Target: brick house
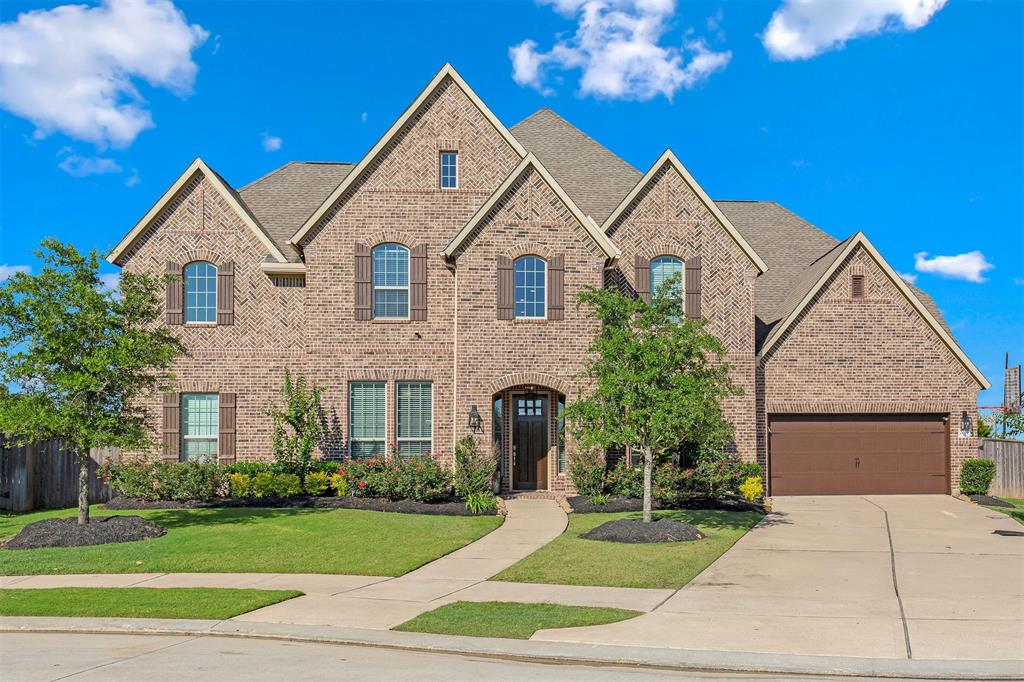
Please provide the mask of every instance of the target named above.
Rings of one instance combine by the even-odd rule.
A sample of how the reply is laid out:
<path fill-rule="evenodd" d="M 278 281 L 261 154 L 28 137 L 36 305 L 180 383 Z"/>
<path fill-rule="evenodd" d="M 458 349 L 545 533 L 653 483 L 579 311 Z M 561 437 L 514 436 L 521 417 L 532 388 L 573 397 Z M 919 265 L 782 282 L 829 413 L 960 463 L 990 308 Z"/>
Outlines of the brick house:
<path fill-rule="evenodd" d="M 182 276 L 167 288 L 167 317 L 191 352 L 175 366 L 178 387 L 151 406 L 164 435 L 162 452 L 143 454 L 171 459 L 215 455 L 222 461 L 270 457 L 271 424 L 264 411 L 278 397 L 285 366 L 304 373 L 326 388 L 323 403 L 329 432 L 322 453 L 331 458 L 383 454 L 392 442 L 405 454 L 427 452 L 450 464 L 454 442 L 470 432 L 500 452 L 502 489 L 572 490 L 567 471 L 574 445 L 561 428 L 561 410 L 580 391 L 579 368 L 597 325 L 574 305 L 583 286 L 616 286 L 645 297 L 667 275 L 682 274 L 681 308 L 686 316 L 703 317 L 727 348 L 727 358 L 744 393 L 725 407 L 735 430 L 734 455 L 764 465 L 772 494 L 952 491 L 962 462 L 976 452 L 976 394 L 987 382 L 956 342 L 930 297 L 900 279 L 861 232 L 840 242 L 772 201 L 712 201 L 673 153 L 668 150 L 643 174 L 546 108 L 507 129 L 454 70 L 446 65 L 359 163 L 290 163 L 236 190 L 197 158 L 112 252 L 108 260 L 131 271 Z"/>

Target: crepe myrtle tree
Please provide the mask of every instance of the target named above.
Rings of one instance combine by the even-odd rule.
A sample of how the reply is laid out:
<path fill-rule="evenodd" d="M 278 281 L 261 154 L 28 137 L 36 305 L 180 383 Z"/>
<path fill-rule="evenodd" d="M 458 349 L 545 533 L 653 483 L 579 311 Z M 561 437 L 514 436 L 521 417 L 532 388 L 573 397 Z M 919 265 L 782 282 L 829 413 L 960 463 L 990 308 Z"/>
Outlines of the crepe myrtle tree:
<path fill-rule="evenodd" d="M 53 438 L 62 440 L 76 454 L 79 464 L 79 525 L 89 522 L 88 481 L 89 448 L 100 446 L 140 448 L 150 444 L 149 416 L 143 399 L 169 382 L 171 362 L 185 351 L 178 339 L 162 323 L 161 280 L 125 272 L 121 276 L 119 291 L 105 289 L 99 275 L 99 253 L 80 254 L 72 245 L 46 238 L 36 253 L 43 263 L 39 274 L 16 273 L 0 285 L 0 381 L 6 388 L 0 395 L 0 431 L 20 445 Z"/>
<path fill-rule="evenodd" d="M 643 456 L 643 521 L 651 522 L 653 466 L 658 462 L 687 442 L 699 445 L 702 456 L 721 453 L 723 447 L 732 439 L 733 429 L 723 415 L 721 404 L 725 398 L 743 393 L 730 379 L 730 366 L 723 361 L 724 347 L 721 341 L 705 329 L 706 321 L 682 318 L 680 314 L 679 278 L 662 283 L 649 303 L 613 289 L 586 288 L 580 295 L 580 305 L 588 306 L 590 315 L 601 322 L 601 330 L 590 346 L 583 374 L 590 385 L 565 411 L 570 428 L 582 448 L 628 447 Z"/>

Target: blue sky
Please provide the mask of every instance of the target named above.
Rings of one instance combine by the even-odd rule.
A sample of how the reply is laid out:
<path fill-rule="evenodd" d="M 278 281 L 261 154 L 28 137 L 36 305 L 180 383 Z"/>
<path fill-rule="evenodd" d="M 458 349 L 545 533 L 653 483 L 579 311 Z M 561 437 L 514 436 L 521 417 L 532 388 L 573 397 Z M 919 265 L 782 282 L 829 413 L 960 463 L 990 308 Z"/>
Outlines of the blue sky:
<path fill-rule="evenodd" d="M 0 265 L 34 267 L 33 246 L 46 235 L 107 251 L 198 155 L 238 188 L 289 160 L 358 161 L 443 63 L 450 61 L 508 126 L 543 106 L 553 109 L 643 171 L 670 146 L 714 199 L 775 199 L 839 238 L 862 229 L 898 272 L 907 274 L 934 297 L 962 345 L 995 387 L 980 396 L 981 405 L 1000 402 L 1004 351 L 1019 363 L 1024 353 L 1024 3 L 922 0 L 916 14 L 901 14 L 897 0 L 850 0 L 791 5 L 784 0 L 737 3 L 652 0 L 456 3 L 151 2 L 130 7 L 115 2 L 59 9 L 57 3 L 4 1 L 0 13 Z M 54 28 L 51 46 L 39 40 L 38 25 Z"/>

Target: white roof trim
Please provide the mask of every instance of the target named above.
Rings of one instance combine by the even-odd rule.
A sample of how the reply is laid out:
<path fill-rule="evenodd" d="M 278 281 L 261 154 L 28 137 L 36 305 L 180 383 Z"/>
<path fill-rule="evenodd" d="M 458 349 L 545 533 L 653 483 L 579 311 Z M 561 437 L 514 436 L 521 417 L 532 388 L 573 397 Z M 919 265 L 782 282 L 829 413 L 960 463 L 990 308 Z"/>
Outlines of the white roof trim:
<path fill-rule="evenodd" d="M 721 211 L 671 150 L 666 150 L 629 193 L 611 213 L 605 221 L 602 227 L 602 231 L 607 232 L 640 192 L 645 188 L 664 164 L 669 162 L 676 169 L 691 188 L 755 265 L 761 274 L 769 269 L 767 265 Z"/>
<path fill-rule="evenodd" d="M 824 285 L 833 275 L 857 246 L 862 246 L 924 319 L 936 334 L 984 389 L 988 389 L 991 385 L 958 344 L 921 302 L 914 293 L 885 260 L 862 232 L 856 232 L 833 262 L 790 314 L 772 330 L 762 346 L 761 355 L 763 357 L 778 344 L 785 332 L 791 327 Z"/>
<path fill-rule="evenodd" d="M 182 174 L 110 253 L 106 259 L 113 264 L 119 265 L 118 261 L 124 254 L 145 231 L 166 205 L 197 172 L 201 172 L 210 184 L 214 186 L 222 197 L 252 231 L 268 250 L 269 254 L 280 262 L 287 262 L 285 256 L 257 223 L 249 211 L 239 203 L 235 195 L 215 172 L 200 158 L 196 158 Z"/>
<path fill-rule="evenodd" d="M 585 215 L 551 175 L 543 165 L 532 153 L 528 153 L 519 164 L 493 193 L 487 201 L 479 208 L 455 237 L 451 240 L 441 254 L 446 258 L 450 258 L 477 226 L 505 194 L 516 180 L 529 168 L 534 168 L 562 201 L 580 224 L 594 240 L 609 259 L 618 258 L 621 252 L 589 216 Z"/>
<path fill-rule="evenodd" d="M 347 189 L 357 180 L 391 140 L 405 125 L 446 77 L 451 77 L 476 107 L 521 157 L 526 156 L 526 150 L 512 135 L 450 64 L 446 63 L 392 126 L 378 141 L 302 226 L 287 242 L 292 245 L 298 247 L 302 240 L 344 194 Z"/>

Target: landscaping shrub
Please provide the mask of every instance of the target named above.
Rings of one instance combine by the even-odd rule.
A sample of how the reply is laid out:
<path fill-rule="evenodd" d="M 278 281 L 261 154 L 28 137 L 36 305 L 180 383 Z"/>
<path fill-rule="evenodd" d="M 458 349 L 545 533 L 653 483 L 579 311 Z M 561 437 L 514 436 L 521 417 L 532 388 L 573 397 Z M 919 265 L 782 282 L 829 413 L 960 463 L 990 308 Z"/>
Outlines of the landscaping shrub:
<path fill-rule="evenodd" d="M 589 499 L 590 503 L 596 506 L 601 506 L 606 505 L 609 499 L 609 495 L 601 493 L 603 494 L 590 495 Z"/>
<path fill-rule="evenodd" d="M 643 469 L 638 466 L 630 466 L 626 457 L 621 457 L 614 468 L 608 474 L 606 480 L 608 490 L 612 495 L 625 497 L 638 498 L 643 498 Z"/>
<path fill-rule="evenodd" d="M 986 495 L 995 476 L 996 470 L 994 461 L 978 458 L 965 460 L 962 466 L 960 474 L 960 488 L 963 493 L 969 495 Z"/>
<path fill-rule="evenodd" d="M 762 478 L 759 474 L 754 476 L 750 476 L 739 486 L 739 491 L 744 498 L 748 501 L 755 502 L 761 500 L 764 494 Z"/>
<path fill-rule="evenodd" d="M 274 496 L 275 488 L 274 474 L 267 472 L 263 472 L 252 477 L 249 488 L 249 495 L 256 498 L 270 497 Z"/>
<path fill-rule="evenodd" d="M 430 456 L 399 459 L 388 467 L 395 480 L 393 484 L 389 486 L 391 499 L 408 499 L 420 502 L 434 502 L 448 497 L 451 486 L 451 474 Z"/>
<path fill-rule="evenodd" d="M 331 477 L 331 486 L 337 495 L 343 497 L 348 496 L 350 492 L 348 479 L 346 470 L 343 468 L 339 468 Z"/>
<path fill-rule="evenodd" d="M 331 474 L 321 471 L 312 471 L 305 477 L 304 488 L 308 494 L 317 496 L 322 495 L 328 491 L 331 487 Z"/>
<path fill-rule="evenodd" d="M 233 497 L 248 497 L 252 495 L 252 476 L 242 473 L 233 473 L 228 475 L 230 495 Z"/>
<path fill-rule="evenodd" d="M 693 479 L 693 469 L 682 469 L 672 464 L 666 463 L 655 467 L 653 474 L 653 495 L 655 500 L 667 505 L 675 505 L 682 501 L 685 495 L 692 491 Z M 640 481 L 642 487 L 642 470 L 640 470 Z"/>
<path fill-rule="evenodd" d="M 763 472 L 760 464 L 756 462 L 736 462 L 733 466 L 733 470 L 736 483 L 736 489 L 738 492 L 740 486 L 751 477 L 761 477 Z"/>
<path fill-rule="evenodd" d="M 159 500 L 154 484 L 154 473 L 155 463 L 135 462 L 108 464 L 99 469 L 98 475 L 106 481 L 112 489 L 124 496 L 145 500 Z"/>
<path fill-rule="evenodd" d="M 115 490 L 124 496 L 147 500 L 209 500 L 224 491 L 227 480 L 223 469 L 213 461 L 190 461 L 183 462 L 126 463 L 108 466 L 103 472 L 104 476 Z"/>
<path fill-rule="evenodd" d="M 229 464 L 223 465 L 223 469 L 226 474 L 242 474 L 253 477 L 261 473 L 275 473 L 279 471 L 272 462 L 262 461 L 237 461 Z"/>
<path fill-rule="evenodd" d="M 338 471 L 339 466 L 339 462 L 325 459 L 318 459 L 310 463 L 309 471 L 314 472 L 323 472 L 332 475 Z"/>
<path fill-rule="evenodd" d="M 497 462 L 495 457 L 478 449 L 475 438 L 471 435 L 467 435 L 456 444 L 454 455 L 455 462 L 454 489 L 456 495 L 464 500 L 474 493 L 493 492 L 493 479 Z"/>
<path fill-rule="evenodd" d="M 489 491 L 483 492 L 474 492 L 466 496 L 465 500 L 466 508 L 473 513 L 480 513 L 489 510 L 495 509 L 497 505 L 497 499 L 495 495 Z"/>
<path fill-rule="evenodd" d="M 283 473 L 297 475 L 302 481 L 310 471 L 317 444 L 323 432 L 323 426 L 321 422 L 321 396 L 323 389 L 314 382 L 309 382 L 299 373 L 293 381 L 290 370 L 285 367 L 282 387 L 283 409 L 273 408 L 267 412 L 274 424 L 272 447 L 275 461 Z"/>
<path fill-rule="evenodd" d="M 273 491 L 275 496 L 280 497 L 290 497 L 300 495 L 303 490 L 302 483 L 298 475 L 285 473 L 283 474 L 277 474 L 273 475 Z"/>
<path fill-rule="evenodd" d="M 707 454 L 702 456 L 693 471 L 694 483 L 694 491 L 716 498 L 722 497 L 727 492 L 735 491 L 738 486 L 734 465 L 724 456 L 716 454 Z"/>
<path fill-rule="evenodd" d="M 605 462 L 601 453 L 596 449 L 587 449 L 576 453 L 571 459 L 569 474 L 574 486 L 579 494 L 589 496 L 603 494 L 605 487 Z"/>
<path fill-rule="evenodd" d="M 396 483 L 396 477 L 393 465 L 380 458 L 351 460 L 346 468 L 350 494 L 357 497 L 385 497 L 395 499 Z"/>

